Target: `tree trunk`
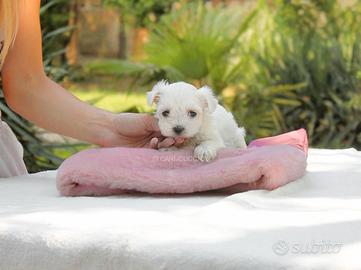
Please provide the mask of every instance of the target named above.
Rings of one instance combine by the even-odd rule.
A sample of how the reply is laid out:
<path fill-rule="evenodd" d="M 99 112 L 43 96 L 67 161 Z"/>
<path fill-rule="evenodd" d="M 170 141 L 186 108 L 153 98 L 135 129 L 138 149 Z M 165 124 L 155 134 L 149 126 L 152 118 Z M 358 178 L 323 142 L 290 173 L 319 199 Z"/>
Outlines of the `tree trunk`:
<path fill-rule="evenodd" d="M 70 7 L 70 12 L 69 21 L 68 25 L 71 27 L 75 27 L 72 31 L 71 38 L 67 48 L 66 54 L 67 60 L 70 65 L 77 65 L 78 63 L 78 29 L 75 28 L 77 25 L 78 19 L 78 15 L 77 15 L 79 11 L 78 9 L 78 5 L 79 5 L 77 0 L 71 0 Z"/>
<path fill-rule="evenodd" d="M 131 53 L 130 57 L 132 60 L 139 61 L 144 60 L 146 56 L 144 49 L 144 46 L 148 40 L 149 34 L 149 30 L 144 27 L 136 27 L 131 30 L 131 36 L 132 34 L 131 41 L 132 39 L 131 49 Z"/>

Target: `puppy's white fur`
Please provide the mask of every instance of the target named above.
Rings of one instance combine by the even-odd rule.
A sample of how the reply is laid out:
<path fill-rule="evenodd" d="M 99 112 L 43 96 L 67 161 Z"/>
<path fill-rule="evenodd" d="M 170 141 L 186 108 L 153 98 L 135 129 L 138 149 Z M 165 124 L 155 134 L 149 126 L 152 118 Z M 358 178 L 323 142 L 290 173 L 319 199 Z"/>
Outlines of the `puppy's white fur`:
<path fill-rule="evenodd" d="M 205 86 L 199 89 L 190 84 L 183 82 L 179 82 L 170 84 L 165 81 L 159 81 L 148 94 L 148 104 L 152 105 L 154 102 L 157 106 L 156 116 L 159 120 L 159 126 L 163 136 L 172 137 L 180 137 L 187 138 L 186 143 L 181 147 L 190 147 L 194 148 L 194 156 L 201 161 L 210 161 L 215 158 L 219 149 L 226 147 L 246 148 L 246 144 L 244 139 L 245 133 L 244 128 L 239 128 L 232 114 L 219 104 L 209 87 Z"/>

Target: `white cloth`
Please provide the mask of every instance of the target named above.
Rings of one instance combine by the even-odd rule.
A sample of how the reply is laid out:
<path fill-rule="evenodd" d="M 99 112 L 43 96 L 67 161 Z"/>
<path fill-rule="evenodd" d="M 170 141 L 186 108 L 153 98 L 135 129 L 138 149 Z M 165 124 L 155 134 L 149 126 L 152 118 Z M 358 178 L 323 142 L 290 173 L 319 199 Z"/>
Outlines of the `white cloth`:
<path fill-rule="evenodd" d="M 341 150 L 318 150 L 310 149 L 307 174 L 301 179 L 273 191 L 253 191 L 227 196 L 207 194 L 202 195 L 170 196 L 129 195 L 99 198 L 89 197 L 67 198 L 58 196 L 55 186 L 55 172 L 48 172 L 27 176 L 0 180 L 0 269 L 12 270 L 19 269 L 35 270 L 48 269 L 105 269 L 148 269 L 253 269 L 279 270 L 292 269 L 328 269 L 361 269 L 361 153 L 353 149 Z"/>
<path fill-rule="evenodd" d="M 16 137 L 9 127 L 5 122 L 1 121 L 1 111 L 0 114 L 0 177 L 8 177 L 27 174 L 27 170 L 24 163 L 23 158 L 23 150 L 22 145 L 18 142 Z"/>

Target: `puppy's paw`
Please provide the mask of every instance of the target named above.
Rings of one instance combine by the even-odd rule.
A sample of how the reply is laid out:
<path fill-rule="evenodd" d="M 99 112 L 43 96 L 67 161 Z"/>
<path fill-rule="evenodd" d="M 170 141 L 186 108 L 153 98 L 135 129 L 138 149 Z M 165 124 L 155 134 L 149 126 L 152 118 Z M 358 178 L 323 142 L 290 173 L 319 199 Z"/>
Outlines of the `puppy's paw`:
<path fill-rule="evenodd" d="M 212 160 L 216 157 L 217 153 L 216 149 L 215 148 L 203 145 L 198 145 L 194 150 L 194 157 L 201 161 L 206 162 L 208 162 Z"/>

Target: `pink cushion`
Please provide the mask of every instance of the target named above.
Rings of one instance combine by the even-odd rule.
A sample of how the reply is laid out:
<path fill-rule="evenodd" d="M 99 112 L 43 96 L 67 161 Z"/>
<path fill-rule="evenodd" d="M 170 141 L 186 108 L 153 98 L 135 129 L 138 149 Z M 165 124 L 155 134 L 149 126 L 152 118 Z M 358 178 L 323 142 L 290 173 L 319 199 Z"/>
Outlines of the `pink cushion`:
<path fill-rule="evenodd" d="M 256 147 L 268 145 L 274 145 L 285 144 L 294 146 L 302 150 L 307 156 L 308 150 L 308 145 L 307 134 L 305 130 L 306 129 L 300 129 L 295 131 L 294 131 L 283 134 L 276 136 L 263 138 L 254 140 L 255 141 L 250 142 L 249 147 Z"/>
<path fill-rule="evenodd" d="M 307 155 L 307 135 L 304 129 L 295 131 L 276 136 L 256 140 L 250 143 L 248 149 L 224 149 L 220 151 L 216 159 L 209 163 L 203 163 L 193 158 L 192 151 L 183 150 L 179 151 L 159 151 L 151 149 L 137 148 L 125 148 L 121 147 L 92 149 L 82 151 L 65 160 L 58 170 L 57 179 L 57 186 L 61 195 L 68 196 L 88 196 L 92 195 L 99 196 L 121 194 L 127 192 L 166 193 L 189 193 L 213 190 L 218 190 L 223 192 L 232 193 L 254 189 L 264 189 L 271 190 L 302 177 L 305 172 Z"/>

